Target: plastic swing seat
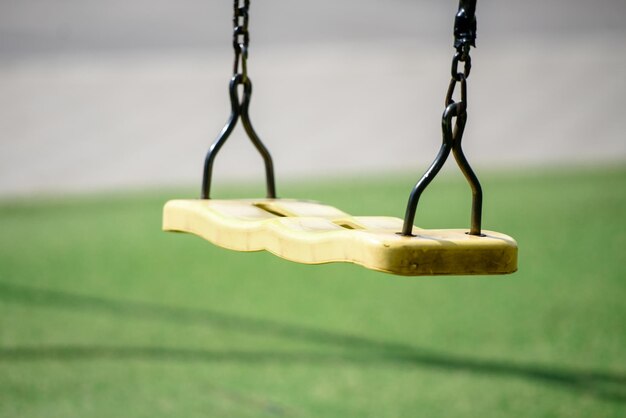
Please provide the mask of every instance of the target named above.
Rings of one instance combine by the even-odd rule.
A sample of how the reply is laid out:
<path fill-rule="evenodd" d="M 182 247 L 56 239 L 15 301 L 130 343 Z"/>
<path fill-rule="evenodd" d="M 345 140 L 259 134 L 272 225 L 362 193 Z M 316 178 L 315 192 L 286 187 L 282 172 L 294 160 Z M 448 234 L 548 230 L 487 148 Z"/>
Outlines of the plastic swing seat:
<path fill-rule="evenodd" d="M 369 269 L 400 275 L 412 276 L 425 275 L 482 275 L 511 273 L 517 270 L 517 245 L 513 239 L 497 232 L 483 231 L 484 236 L 471 236 L 461 229 L 427 229 L 413 228 L 413 236 L 403 236 L 397 233 L 402 229 L 403 219 L 378 216 L 352 216 L 334 207 L 313 202 L 283 199 L 233 200 L 198 200 L 171 200 L 164 206 L 163 229 L 167 231 L 185 232 L 197 235 L 218 246 L 237 251 L 255 251 L 266 250 L 284 259 L 307 264 L 317 264 L 335 262 L 348 262 L 358 264 Z"/>
<path fill-rule="evenodd" d="M 414 187 L 410 195 L 404 219 L 380 216 L 352 216 L 334 207 L 309 201 L 276 198 L 273 163 L 269 152 L 253 129 L 248 112 L 253 84 L 247 74 L 248 33 L 247 29 L 249 0 L 235 0 L 234 36 L 235 58 L 234 74 L 230 82 L 231 115 L 218 137 L 211 146 L 205 158 L 201 199 L 168 201 L 163 210 L 163 230 L 195 234 L 218 246 L 237 251 L 268 251 L 287 260 L 309 264 L 345 262 L 358 264 L 369 269 L 405 276 L 434 275 L 483 275 L 512 273 L 517 270 L 517 242 L 507 235 L 481 229 L 482 189 L 461 148 L 461 142 L 467 118 L 466 82 L 471 66 L 469 51 L 475 39 L 475 0 L 461 0 L 455 23 L 455 46 L 457 50 L 452 62 L 452 77 L 446 97 L 446 105 L 442 118 L 442 144 L 436 159 Z M 220 200 L 209 199 L 214 159 L 240 120 L 251 141 L 264 159 L 267 191 L 266 199 Z M 421 194 L 439 172 L 451 152 L 472 189 L 471 228 L 467 229 L 419 229 L 413 223 Z M 461 101 L 452 100 L 456 84 L 460 84 Z M 459 62 L 464 62 L 463 72 L 458 71 Z M 238 90 L 242 86 L 241 100 Z"/>

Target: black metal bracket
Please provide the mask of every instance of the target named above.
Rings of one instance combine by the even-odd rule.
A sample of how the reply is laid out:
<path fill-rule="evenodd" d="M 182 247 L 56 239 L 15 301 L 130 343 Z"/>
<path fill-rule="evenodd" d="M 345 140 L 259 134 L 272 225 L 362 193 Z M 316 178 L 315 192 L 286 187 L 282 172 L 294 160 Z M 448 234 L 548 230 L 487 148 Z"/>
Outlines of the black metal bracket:
<path fill-rule="evenodd" d="M 249 107 L 252 90 L 252 84 L 249 78 L 241 74 L 237 74 L 232 77 L 229 86 L 229 90 L 231 105 L 231 113 L 229 118 L 217 138 L 210 147 L 205 157 L 201 198 L 206 199 L 210 199 L 210 192 L 214 160 L 218 153 L 233 131 L 239 119 L 241 122 L 250 140 L 261 155 L 264 161 L 265 167 L 267 198 L 276 198 L 276 193 L 273 162 L 269 152 L 255 131 L 250 120 L 249 111 Z M 240 85 L 243 86 L 243 93 L 242 98 L 240 101 L 238 89 Z"/>
<path fill-rule="evenodd" d="M 476 7 L 476 0 L 460 0 L 459 8 L 455 17 L 454 32 L 455 41 L 453 46 L 458 50 L 464 48 L 464 47 L 475 46 L 477 26 L 475 13 Z"/>
<path fill-rule="evenodd" d="M 472 190 L 472 206 L 470 235 L 481 236 L 482 201 L 483 197 L 481 186 L 477 177 L 471 168 L 462 150 L 461 142 L 467 119 L 467 115 L 464 102 L 452 102 L 445 108 L 442 118 L 442 144 L 435 160 L 413 188 L 408 201 L 401 235 L 408 236 L 413 236 L 413 225 L 418 203 L 421 195 L 441 169 L 452 151 L 456 161 Z M 453 129 L 451 120 L 456 116 L 456 122 Z"/>

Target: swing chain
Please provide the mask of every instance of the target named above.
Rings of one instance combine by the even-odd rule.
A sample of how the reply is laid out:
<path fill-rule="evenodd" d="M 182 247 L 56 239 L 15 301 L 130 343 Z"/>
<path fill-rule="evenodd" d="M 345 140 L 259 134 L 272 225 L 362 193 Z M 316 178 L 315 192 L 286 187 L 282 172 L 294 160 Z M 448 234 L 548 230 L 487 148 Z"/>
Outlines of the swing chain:
<path fill-rule="evenodd" d="M 235 53 L 233 71 L 233 77 L 240 75 L 244 83 L 247 79 L 247 64 L 249 40 L 249 33 L 248 29 L 250 0 L 234 0 L 234 6 L 233 29 L 233 47 Z"/>
<path fill-rule="evenodd" d="M 455 103 L 453 97 L 457 83 L 461 85 L 461 101 L 459 102 L 464 112 L 467 108 L 467 80 L 471 67 L 471 59 L 468 52 L 467 54 L 464 63 L 465 64 L 463 72 L 459 72 L 458 66 L 462 58 L 461 52 L 456 52 L 452 61 L 452 75 L 447 92 L 445 100 L 445 107 Z"/>
<path fill-rule="evenodd" d="M 461 102 L 464 111 L 467 105 L 466 94 L 466 79 L 469 77 L 472 63 L 470 53 L 471 46 L 475 47 L 477 24 L 475 15 L 476 5 L 476 0 L 460 0 L 459 5 L 459 9 L 455 17 L 454 32 L 454 46 L 456 50 L 452 60 L 451 71 L 452 79 L 446 97 L 446 107 L 454 102 L 452 99 L 456 83 L 461 83 Z M 460 63 L 463 63 L 463 71 L 458 70 Z"/>
<path fill-rule="evenodd" d="M 445 98 L 445 109 L 442 116 L 442 144 L 438 153 L 433 162 L 411 191 L 405 214 L 403 228 L 400 234 L 406 236 L 413 236 L 413 224 L 418 203 L 422 193 L 440 171 L 451 152 L 470 186 L 472 193 L 471 227 L 468 233 L 474 236 L 481 236 L 482 199 L 482 189 L 478 180 L 463 152 L 461 143 L 467 119 L 467 82 L 471 69 L 470 48 L 475 45 L 476 33 L 476 20 L 475 16 L 476 0 L 460 0 L 459 9 L 456 15 L 454 28 L 455 46 L 456 51 L 452 59 L 451 78 Z M 460 101 L 456 102 L 453 98 L 457 84 L 460 84 Z"/>
<path fill-rule="evenodd" d="M 265 146 L 255 131 L 250 120 L 249 109 L 252 91 L 252 83 L 247 74 L 247 65 L 249 38 L 248 28 L 250 0 L 234 0 L 233 35 L 233 47 L 235 52 L 233 74 L 229 84 L 229 93 L 231 105 L 231 113 L 228 120 L 206 154 L 203 172 L 201 198 L 209 200 L 210 196 L 214 159 L 233 131 L 239 119 L 248 137 L 263 159 L 265 167 L 267 198 L 275 198 L 276 194 L 273 163 L 269 150 Z"/>

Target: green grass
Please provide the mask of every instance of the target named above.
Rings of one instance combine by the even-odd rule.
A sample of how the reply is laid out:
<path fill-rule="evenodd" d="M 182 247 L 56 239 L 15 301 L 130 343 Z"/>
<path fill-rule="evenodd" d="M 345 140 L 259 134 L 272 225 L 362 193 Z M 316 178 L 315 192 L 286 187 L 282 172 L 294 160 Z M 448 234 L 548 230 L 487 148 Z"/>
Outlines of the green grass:
<path fill-rule="evenodd" d="M 626 411 L 626 169 L 610 168 L 533 173 L 483 173 L 485 194 L 484 227 L 514 236 L 520 245 L 520 272 L 501 277 L 402 278 L 341 264 L 305 267 L 264 253 L 236 253 L 217 248 L 192 235 L 160 233 L 160 209 L 167 197 L 184 197 L 186 193 L 155 193 L 0 201 L 0 417 L 431 417 L 624 417 Z M 281 196 L 309 198 L 333 204 L 351 213 L 402 216 L 411 176 L 281 185 Z M 424 227 L 465 227 L 469 221 L 469 190 L 458 176 L 438 179 L 423 197 L 416 223 Z M 217 190 L 220 196 L 258 195 L 256 187 L 239 187 Z"/>

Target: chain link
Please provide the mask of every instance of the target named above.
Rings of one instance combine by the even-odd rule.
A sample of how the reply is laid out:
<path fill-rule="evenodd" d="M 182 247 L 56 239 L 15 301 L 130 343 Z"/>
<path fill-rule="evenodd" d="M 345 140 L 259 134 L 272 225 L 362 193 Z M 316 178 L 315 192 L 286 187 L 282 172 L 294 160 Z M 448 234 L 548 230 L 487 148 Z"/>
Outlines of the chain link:
<path fill-rule="evenodd" d="M 475 46 L 476 32 L 476 19 L 475 14 L 476 4 L 476 0 L 460 0 L 459 9 L 455 17 L 454 34 L 455 39 L 454 46 L 456 50 L 452 60 L 451 71 L 451 79 L 446 96 L 445 102 L 446 107 L 454 103 L 453 97 L 456 84 L 461 83 L 461 111 L 465 114 L 467 106 L 467 79 L 470 75 L 472 64 L 470 53 L 471 46 Z M 461 62 L 463 65 L 462 71 L 460 68 Z"/>
<path fill-rule="evenodd" d="M 244 83 L 248 81 L 247 70 L 247 65 L 249 38 L 249 32 L 248 28 L 249 18 L 249 12 L 250 0 L 234 0 L 233 34 L 233 46 L 235 55 L 233 69 L 233 77 L 239 76 Z"/>

